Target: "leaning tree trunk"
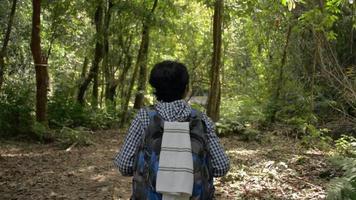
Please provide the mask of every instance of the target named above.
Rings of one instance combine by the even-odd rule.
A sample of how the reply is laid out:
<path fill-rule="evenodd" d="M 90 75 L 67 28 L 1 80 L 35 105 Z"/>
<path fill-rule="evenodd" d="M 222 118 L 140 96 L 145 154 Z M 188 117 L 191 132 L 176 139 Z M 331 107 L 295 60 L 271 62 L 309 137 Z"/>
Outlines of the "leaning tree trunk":
<path fill-rule="evenodd" d="M 139 79 L 136 97 L 135 99 L 134 106 L 135 109 L 139 109 L 143 106 L 145 90 L 146 90 L 147 80 L 147 62 L 148 54 L 149 42 L 150 22 L 155 10 L 157 6 L 158 0 L 155 0 L 149 16 L 144 20 L 143 25 L 142 32 L 142 36 L 139 54 L 137 60 L 137 65 L 139 65 L 140 72 L 139 75 Z"/>
<path fill-rule="evenodd" d="M 10 13 L 6 31 L 5 34 L 3 42 L 3 45 L 0 51 L 0 90 L 2 86 L 4 81 L 5 62 L 5 58 L 8 44 L 10 39 L 10 35 L 12 27 L 16 9 L 17 0 L 13 0 L 11 11 Z"/>
<path fill-rule="evenodd" d="M 208 116 L 215 122 L 219 120 L 220 111 L 221 89 L 220 77 L 221 59 L 222 36 L 222 28 L 223 8 L 224 4 L 223 0 L 216 0 L 215 3 L 214 10 L 213 33 L 213 48 L 212 65 L 210 73 L 210 88 L 208 100 L 207 111 Z"/>
<path fill-rule="evenodd" d="M 36 120 L 41 123 L 47 126 L 47 92 L 49 79 L 48 72 L 48 57 L 43 56 L 41 48 L 40 28 L 41 24 L 40 18 L 41 12 L 41 0 L 33 0 L 33 7 L 32 26 L 31 49 L 34 61 L 35 68 L 36 74 Z"/>
<path fill-rule="evenodd" d="M 93 94 L 93 98 L 94 108 L 97 104 L 97 99 L 98 95 L 97 87 L 98 89 L 98 81 L 99 65 L 102 59 L 103 53 L 103 45 L 101 39 L 102 24 L 103 10 L 101 3 L 100 3 L 97 8 L 95 14 L 96 36 L 96 40 L 94 58 L 93 62 L 88 75 L 84 80 L 79 87 L 78 96 L 77 95 L 77 100 L 80 104 L 84 104 L 84 101 L 85 93 L 91 81 L 94 79 Z M 95 98 L 96 96 L 96 100 L 95 102 Z"/>

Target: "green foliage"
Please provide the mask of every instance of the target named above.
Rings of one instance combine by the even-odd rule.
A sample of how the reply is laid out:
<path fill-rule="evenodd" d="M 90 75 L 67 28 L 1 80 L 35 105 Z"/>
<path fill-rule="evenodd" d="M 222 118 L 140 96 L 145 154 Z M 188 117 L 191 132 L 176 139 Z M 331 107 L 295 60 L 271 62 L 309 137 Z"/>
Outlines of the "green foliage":
<path fill-rule="evenodd" d="M 342 135 L 339 139 L 335 141 L 336 150 L 339 154 L 347 156 L 352 156 L 356 157 L 356 138 L 352 136 L 346 135 Z"/>
<path fill-rule="evenodd" d="M 332 160 L 338 167 L 339 165 L 344 172 L 343 177 L 339 177 L 332 180 L 331 181 L 328 187 L 328 194 L 327 199 L 334 200 L 352 200 L 356 199 L 356 158 L 348 158 L 336 157 Z"/>
<path fill-rule="evenodd" d="M 318 129 L 314 126 L 310 124 L 304 124 L 303 129 L 303 134 L 301 142 L 302 145 L 307 147 L 310 148 L 318 148 L 322 150 L 324 150 L 329 149 L 331 144 L 332 140 L 330 137 L 325 135 L 325 132 L 326 134 L 327 130 Z"/>
<path fill-rule="evenodd" d="M 340 63 L 341 72 L 330 70 L 338 82 L 345 79 L 338 74 L 344 74 L 344 69 L 353 69 L 355 44 L 350 40 L 354 34 L 354 5 L 350 5 L 344 0 L 325 0 L 323 6 L 317 1 L 293 0 L 270 1 L 242 0 L 240 1 L 225 1 L 223 30 L 222 68 L 221 119 L 217 125 L 221 135 L 241 132 L 246 124 L 257 124 L 270 125 L 272 116 L 275 122 L 290 126 L 304 134 L 303 143 L 309 147 L 330 141 L 323 132 L 315 128 L 318 123 L 332 120 L 336 114 L 332 108 L 336 107 L 352 117 L 354 105 L 340 98 L 341 91 L 354 90 L 352 76 L 346 88 L 339 88 L 326 76 L 325 65 L 335 66 Z M 98 3 L 104 3 L 100 1 L 48 1 L 42 3 L 42 12 L 41 36 L 44 55 L 49 53 L 49 73 L 50 77 L 48 115 L 50 128 L 74 127 L 109 128 L 118 123 L 120 115 L 119 107 L 128 92 L 127 85 L 131 81 L 137 53 L 140 45 L 142 22 L 149 14 L 153 1 L 113 1 L 112 14 L 107 30 L 109 43 L 108 50 L 107 68 L 100 62 L 99 89 L 100 108 L 92 110 L 89 105 L 79 105 L 75 99 L 78 89 L 78 83 L 88 76 L 91 64 L 86 69 L 82 68 L 84 58 L 88 58 L 89 63 L 94 59 L 94 42 L 103 35 L 96 35 L 93 20 Z M 164 59 L 179 60 L 188 66 L 193 94 L 206 95 L 210 86 L 209 82 L 211 61 L 212 36 L 211 19 L 214 1 L 159 1 L 157 9 L 151 22 L 148 67 Z M 6 53 L 5 88 L 0 91 L 0 131 L 2 135 L 9 135 L 26 133 L 32 130 L 42 138 L 43 129 L 34 123 L 34 68 L 29 44 L 32 5 L 30 0 L 19 4 L 10 38 L 9 46 Z M 105 98 L 106 84 L 119 81 L 123 73 L 123 80 L 118 85 L 114 102 L 108 104 Z M 6 1 L 0 9 L 0 27 L 5 31 L 10 3 Z M 346 149 L 346 142 L 340 140 L 337 145 L 340 150 Z M 88 103 L 93 91 L 89 89 L 85 92 Z M 290 37 L 286 38 L 290 26 L 292 31 Z M 124 75 L 124 66 L 131 66 Z M 193 105 L 197 109 L 204 110 L 203 106 Z M 129 107 L 130 120 L 134 113 Z M 19 84 L 19 79 L 25 83 Z"/>
<path fill-rule="evenodd" d="M 227 119 L 221 119 L 220 121 L 216 123 L 216 125 L 218 132 L 219 136 L 225 136 L 233 134 L 241 134 L 245 128 L 246 127 L 242 124 L 236 121 L 231 120 Z"/>
<path fill-rule="evenodd" d="M 225 123 L 225 121 L 228 125 L 229 123 L 234 121 L 238 123 L 244 124 L 247 123 L 263 121 L 265 117 L 263 111 L 263 105 L 260 104 L 256 99 L 246 95 L 247 96 L 237 96 L 228 98 L 224 98 L 222 99 L 221 108 L 221 119 L 222 123 Z"/>
<path fill-rule="evenodd" d="M 77 127 L 82 126 L 94 129 L 114 127 L 113 126 L 118 123 L 118 113 L 113 109 L 107 109 L 109 110 L 102 109 L 98 109 L 94 110 L 88 107 L 81 105 L 74 100 L 63 97 L 58 96 L 50 101 L 48 105 L 48 113 L 50 125 L 53 127 Z"/>
<path fill-rule="evenodd" d="M 10 86 L 6 86 L 0 94 L 0 136 L 3 137 L 12 136 L 16 136 L 22 134 L 27 134 L 31 133 L 32 128 L 34 121 L 34 109 L 33 94 L 31 90 L 27 90 L 27 86 L 20 84 L 14 84 Z"/>
<path fill-rule="evenodd" d="M 92 144 L 94 144 L 93 143 L 91 139 L 91 132 L 82 128 L 74 129 L 66 127 L 63 127 L 61 130 L 56 133 L 56 137 L 62 145 L 66 146 L 76 144 L 74 145 L 85 146 Z"/>
<path fill-rule="evenodd" d="M 35 122 L 32 127 L 33 132 L 38 139 L 42 142 L 44 142 L 45 138 L 46 137 L 47 137 L 48 132 L 47 127 L 42 124 L 43 123 Z"/>

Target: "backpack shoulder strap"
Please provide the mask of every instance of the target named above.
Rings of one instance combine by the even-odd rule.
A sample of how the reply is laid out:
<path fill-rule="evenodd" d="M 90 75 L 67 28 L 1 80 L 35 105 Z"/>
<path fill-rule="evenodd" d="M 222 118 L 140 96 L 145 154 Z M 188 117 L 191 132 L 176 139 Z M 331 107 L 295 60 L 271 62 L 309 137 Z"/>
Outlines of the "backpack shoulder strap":
<path fill-rule="evenodd" d="M 152 119 L 153 121 L 154 116 L 156 116 L 158 114 L 156 110 L 155 110 L 153 106 L 148 106 L 150 107 L 145 107 L 145 109 L 151 121 Z"/>
<path fill-rule="evenodd" d="M 197 110 L 192 108 L 191 111 L 190 117 L 193 119 L 196 118 L 202 120 L 203 118 L 202 113 L 201 112 Z"/>
<path fill-rule="evenodd" d="M 149 126 L 152 125 L 158 125 L 162 127 L 163 129 L 164 125 L 164 121 L 158 112 L 154 107 L 155 106 L 151 106 L 143 108 L 145 109 L 149 117 Z"/>

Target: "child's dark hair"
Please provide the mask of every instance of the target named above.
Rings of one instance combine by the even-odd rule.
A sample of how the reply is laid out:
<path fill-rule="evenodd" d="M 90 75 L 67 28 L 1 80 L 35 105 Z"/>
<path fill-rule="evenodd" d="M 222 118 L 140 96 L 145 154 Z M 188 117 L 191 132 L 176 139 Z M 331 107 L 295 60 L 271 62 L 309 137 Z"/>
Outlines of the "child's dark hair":
<path fill-rule="evenodd" d="M 157 100 L 165 102 L 170 102 L 184 98 L 184 95 L 188 86 L 189 80 L 189 75 L 186 67 L 184 64 L 174 61 L 167 60 L 156 64 L 151 71 L 149 82 L 153 88 L 156 88 L 154 93 L 157 99 Z"/>

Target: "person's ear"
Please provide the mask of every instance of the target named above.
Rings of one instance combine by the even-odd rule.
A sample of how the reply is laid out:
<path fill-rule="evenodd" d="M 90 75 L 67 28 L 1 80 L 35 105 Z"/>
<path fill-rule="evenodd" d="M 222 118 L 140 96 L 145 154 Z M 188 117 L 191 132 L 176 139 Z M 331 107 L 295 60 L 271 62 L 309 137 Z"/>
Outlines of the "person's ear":
<path fill-rule="evenodd" d="M 186 86 L 185 91 L 183 98 L 184 99 L 186 99 L 190 97 L 192 93 L 192 90 L 189 88 L 191 88 L 189 82 Z"/>

